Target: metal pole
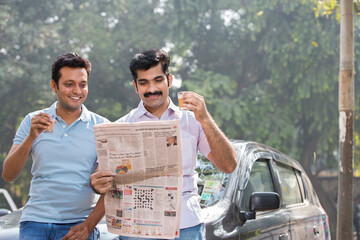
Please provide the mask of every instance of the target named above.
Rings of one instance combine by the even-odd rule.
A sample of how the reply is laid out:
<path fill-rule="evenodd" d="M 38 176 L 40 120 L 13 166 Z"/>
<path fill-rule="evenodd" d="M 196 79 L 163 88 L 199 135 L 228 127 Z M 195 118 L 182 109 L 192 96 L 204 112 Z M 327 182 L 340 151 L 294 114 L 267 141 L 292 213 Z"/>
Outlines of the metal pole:
<path fill-rule="evenodd" d="M 340 61 L 339 84 L 339 167 L 338 190 L 337 238 L 339 240 L 348 240 L 353 239 L 353 141 L 354 119 L 353 115 L 354 111 L 354 60 L 353 25 L 353 0 L 341 0 L 340 46 Z"/>

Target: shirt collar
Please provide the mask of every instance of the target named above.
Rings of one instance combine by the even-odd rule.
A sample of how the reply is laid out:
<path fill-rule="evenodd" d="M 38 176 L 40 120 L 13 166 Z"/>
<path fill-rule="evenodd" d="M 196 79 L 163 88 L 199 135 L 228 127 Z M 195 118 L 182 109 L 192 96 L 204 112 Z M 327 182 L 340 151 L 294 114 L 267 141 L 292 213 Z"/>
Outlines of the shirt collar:
<path fill-rule="evenodd" d="M 135 113 L 137 118 L 139 118 L 147 113 L 151 114 L 145 107 L 142 100 L 141 100 L 137 108 L 136 113 Z M 180 111 L 179 107 L 175 105 L 172 101 L 170 97 L 168 97 L 169 101 L 170 102 L 168 107 L 163 114 L 167 111 L 176 112 L 180 112 Z"/>
<path fill-rule="evenodd" d="M 90 120 L 90 111 L 82 104 L 81 106 L 82 110 L 81 114 L 79 118 L 79 120 L 83 121 L 84 122 L 89 122 Z M 56 101 L 50 106 L 47 112 L 49 114 L 52 116 L 58 117 L 56 113 L 56 107 L 58 103 L 58 101 Z"/>

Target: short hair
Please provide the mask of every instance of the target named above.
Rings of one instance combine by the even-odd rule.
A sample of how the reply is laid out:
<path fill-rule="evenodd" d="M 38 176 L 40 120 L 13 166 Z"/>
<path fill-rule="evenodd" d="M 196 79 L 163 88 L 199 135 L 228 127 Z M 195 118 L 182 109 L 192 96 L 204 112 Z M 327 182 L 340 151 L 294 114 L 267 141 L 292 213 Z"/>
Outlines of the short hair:
<path fill-rule="evenodd" d="M 86 71 L 88 76 L 89 77 L 91 70 L 91 64 L 89 60 L 80 56 L 76 53 L 69 53 L 58 56 L 52 66 L 52 80 L 54 80 L 57 86 L 58 89 L 59 87 L 58 83 L 61 76 L 60 70 L 64 67 L 77 68 L 85 68 Z"/>
<path fill-rule="evenodd" d="M 137 71 L 140 70 L 147 70 L 161 63 L 163 73 L 164 73 L 168 79 L 168 77 L 170 73 L 169 69 L 170 63 L 170 58 L 167 52 L 161 49 L 151 49 L 145 51 L 141 53 L 136 54 L 131 61 L 130 64 L 129 68 L 133 78 L 136 84 L 137 75 Z"/>

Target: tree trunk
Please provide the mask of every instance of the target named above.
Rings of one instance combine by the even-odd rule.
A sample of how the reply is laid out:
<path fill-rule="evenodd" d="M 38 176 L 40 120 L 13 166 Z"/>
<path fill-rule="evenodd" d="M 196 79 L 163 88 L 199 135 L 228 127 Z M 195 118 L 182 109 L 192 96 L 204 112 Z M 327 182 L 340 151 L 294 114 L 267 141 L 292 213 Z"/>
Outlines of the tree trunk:
<path fill-rule="evenodd" d="M 339 169 L 338 192 L 337 238 L 337 239 L 348 240 L 353 239 L 353 154 L 353 131 L 354 119 L 353 115 L 354 111 L 354 57 L 353 32 L 353 0 L 342 0 L 341 3 L 340 42 L 340 61 L 339 84 L 339 156 Z"/>

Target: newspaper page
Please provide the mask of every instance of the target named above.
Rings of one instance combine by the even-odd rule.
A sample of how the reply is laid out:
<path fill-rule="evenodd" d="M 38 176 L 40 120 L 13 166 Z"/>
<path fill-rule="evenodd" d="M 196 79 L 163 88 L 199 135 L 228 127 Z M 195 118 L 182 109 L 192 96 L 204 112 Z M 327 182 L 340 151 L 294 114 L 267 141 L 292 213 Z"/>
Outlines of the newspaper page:
<path fill-rule="evenodd" d="M 105 197 L 105 212 L 108 231 L 112 233 L 130 237 L 172 239 L 179 236 L 182 189 L 182 157 L 179 120 L 160 121 L 131 123 L 107 123 L 94 126 L 99 165 L 99 169 L 112 171 L 115 176 L 112 187 Z"/>

